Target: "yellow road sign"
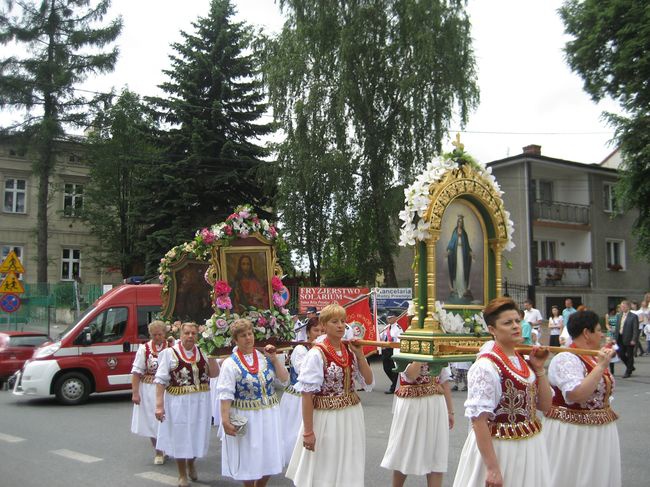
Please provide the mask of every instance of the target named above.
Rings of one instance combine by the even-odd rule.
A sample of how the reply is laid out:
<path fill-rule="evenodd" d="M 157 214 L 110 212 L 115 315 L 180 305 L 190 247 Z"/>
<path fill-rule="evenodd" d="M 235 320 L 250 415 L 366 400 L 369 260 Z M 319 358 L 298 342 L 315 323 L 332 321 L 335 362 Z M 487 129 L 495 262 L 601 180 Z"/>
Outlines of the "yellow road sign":
<path fill-rule="evenodd" d="M 16 273 L 10 270 L 0 285 L 0 293 L 10 293 L 19 294 L 25 292 L 22 282 L 18 278 Z"/>
<path fill-rule="evenodd" d="M 0 273 L 6 273 L 13 272 L 19 274 L 24 273 L 25 270 L 14 250 L 11 250 L 0 266 Z"/>

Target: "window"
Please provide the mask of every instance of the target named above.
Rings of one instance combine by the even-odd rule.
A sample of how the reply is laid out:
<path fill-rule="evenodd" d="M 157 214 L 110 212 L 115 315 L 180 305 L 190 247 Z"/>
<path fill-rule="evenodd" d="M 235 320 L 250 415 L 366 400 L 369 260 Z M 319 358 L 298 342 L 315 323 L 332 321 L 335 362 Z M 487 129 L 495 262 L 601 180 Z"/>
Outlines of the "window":
<path fill-rule="evenodd" d="M 0 262 L 4 262 L 4 260 L 12 250 L 14 251 L 19 260 L 23 263 L 24 268 L 23 250 L 23 246 L 5 245 L 0 245 Z M 4 280 L 5 274 L 0 274 L 0 278 Z M 18 274 L 18 278 L 22 280 L 22 274 Z"/>
<path fill-rule="evenodd" d="M 26 209 L 25 202 L 26 204 L 26 180 L 9 178 L 5 180 L 4 191 L 4 211 L 11 213 L 25 213 Z"/>
<path fill-rule="evenodd" d="M 606 256 L 607 260 L 606 262 L 608 270 L 617 271 L 625 269 L 625 242 L 622 240 L 606 240 Z"/>
<path fill-rule="evenodd" d="M 537 262 L 547 260 L 556 260 L 556 242 L 548 240 L 535 240 L 533 248 L 533 258 L 534 262 Z"/>
<path fill-rule="evenodd" d="M 605 183 L 603 186 L 603 206 L 605 212 L 614 213 L 617 211 L 617 206 L 615 196 L 615 185 L 612 183 Z"/>
<path fill-rule="evenodd" d="M 157 315 L 161 312 L 161 306 L 138 306 L 137 310 L 138 326 L 138 338 L 143 339 L 148 339 L 149 337 L 148 324 L 155 320 Z"/>
<path fill-rule="evenodd" d="M 80 276 L 80 249 L 74 249 L 64 248 L 62 252 L 62 263 L 61 280 L 73 280 Z"/>
<path fill-rule="evenodd" d="M 535 201 L 552 202 L 553 200 L 553 181 L 533 179 L 532 182 L 532 187 L 533 193 L 535 197 Z"/>
<path fill-rule="evenodd" d="M 107 343 L 119 340 L 124 334 L 127 327 L 128 309 L 125 307 L 117 307 L 115 308 L 110 308 L 104 311 L 97 316 L 87 325 L 90 329 L 92 343 Z M 84 331 L 75 339 L 75 344 L 82 344 Z"/>
<path fill-rule="evenodd" d="M 64 215 L 72 217 L 81 215 L 83 204 L 83 185 L 74 183 L 66 183 L 64 186 Z"/>

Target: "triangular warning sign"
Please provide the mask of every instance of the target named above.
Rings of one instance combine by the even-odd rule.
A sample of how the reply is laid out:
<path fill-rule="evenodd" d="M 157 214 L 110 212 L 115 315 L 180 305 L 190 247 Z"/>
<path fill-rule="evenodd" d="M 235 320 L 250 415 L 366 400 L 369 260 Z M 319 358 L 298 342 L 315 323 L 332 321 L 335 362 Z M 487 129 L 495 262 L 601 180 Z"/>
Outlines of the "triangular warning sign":
<path fill-rule="evenodd" d="M 13 293 L 17 294 L 25 292 L 22 282 L 18 278 L 16 272 L 8 272 L 7 276 L 4 279 L 0 285 L 0 293 Z"/>
<path fill-rule="evenodd" d="M 19 274 L 24 273 L 25 270 L 14 250 L 11 250 L 0 266 L 0 273 L 6 273 L 13 272 Z"/>

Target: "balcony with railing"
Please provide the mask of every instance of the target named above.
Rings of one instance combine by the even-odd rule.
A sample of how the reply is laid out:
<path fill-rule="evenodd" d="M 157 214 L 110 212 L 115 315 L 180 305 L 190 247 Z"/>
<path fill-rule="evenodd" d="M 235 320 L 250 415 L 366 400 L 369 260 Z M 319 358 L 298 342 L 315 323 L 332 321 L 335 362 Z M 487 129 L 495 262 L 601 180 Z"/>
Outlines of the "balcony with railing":
<path fill-rule="evenodd" d="M 554 261 L 550 260 L 548 261 L 542 261 L 538 262 L 535 268 L 535 283 L 540 286 L 579 287 L 591 287 L 591 262 L 574 262 Z"/>
<path fill-rule="evenodd" d="M 565 223 L 581 225 L 590 225 L 590 207 L 587 205 L 580 205 L 556 201 L 542 200 L 538 200 L 533 203 L 533 220 Z"/>

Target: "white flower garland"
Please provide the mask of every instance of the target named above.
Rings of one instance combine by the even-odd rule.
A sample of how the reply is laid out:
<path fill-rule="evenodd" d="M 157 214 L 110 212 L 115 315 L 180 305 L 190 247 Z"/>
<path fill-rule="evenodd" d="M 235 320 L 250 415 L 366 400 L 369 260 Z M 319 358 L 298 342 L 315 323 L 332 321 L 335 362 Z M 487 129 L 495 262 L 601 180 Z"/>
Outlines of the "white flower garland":
<path fill-rule="evenodd" d="M 429 223 L 423 219 L 430 203 L 429 192 L 431 185 L 440 181 L 448 171 L 459 168 L 457 163 L 448 154 L 444 158 L 438 157 L 428 163 L 424 171 L 416 178 L 415 182 L 404 190 L 405 198 L 405 209 L 398 214 L 402 224 L 399 242 L 400 246 L 413 246 L 416 242 L 426 240 L 429 236 Z M 482 176 L 486 183 L 492 186 L 494 190 L 499 196 L 504 194 L 492 173 L 492 169 L 472 160 L 469 164 Z M 507 231 L 507 241 L 504 249 L 508 251 L 513 249 L 515 245 L 513 240 L 514 226 L 510 218 L 510 213 L 505 211 Z"/>

